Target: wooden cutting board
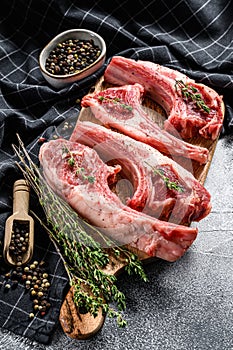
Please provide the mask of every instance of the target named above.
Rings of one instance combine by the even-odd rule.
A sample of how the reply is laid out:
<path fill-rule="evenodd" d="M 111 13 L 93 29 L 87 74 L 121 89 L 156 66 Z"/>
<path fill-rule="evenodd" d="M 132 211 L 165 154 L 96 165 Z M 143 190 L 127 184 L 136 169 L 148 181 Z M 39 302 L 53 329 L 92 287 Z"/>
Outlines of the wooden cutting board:
<path fill-rule="evenodd" d="M 65 333 L 72 338 L 79 339 L 88 339 L 98 332 L 104 324 L 105 317 L 100 309 L 98 316 L 94 318 L 90 313 L 81 314 L 73 301 L 73 289 L 71 287 L 62 305 L 60 313 L 60 323 Z M 195 161 L 192 161 L 183 159 L 179 159 L 180 164 L 189 170 L 191 170 L 196 179 L 203 185 L 207 176 L 212 159 L 217 143 L 217 141 L 207 140 L 201 137 L 197 137 L 189 140 L 190 143 L 204 147 L 206 147 L 209 151 L 209 159 L 207 163 L 203 165 L 201 165 Z M 143 102 L 144 107 L 154 122 L 163 127 L 163 123 L 166 117 L 164 110 L 149 98 L 145 98 Z M 106 266 L 104 271 L 115 276 L 122 271 L 125 265 L 124 261 L 120 258 L 116 259 L 115 255 L 110 252 L 109 254 L 110 264 Z M 82 108 L 78 118 L 82 121 L 91 121 L 98 124 L 101 124 L 93 115 L 90 108 Z M 100 91 L 112 86 L 105 83 L 103 77 L 102 77 L 93 88 L 90 92 L 96 91 Z M 156 258 L 152 258 L 140 251 L 133 249 L 133 252 L 137 254 L 140 260 L 146 263 L 156 260 Z M 131 251 L 133 247 L 127 246 Z"/>

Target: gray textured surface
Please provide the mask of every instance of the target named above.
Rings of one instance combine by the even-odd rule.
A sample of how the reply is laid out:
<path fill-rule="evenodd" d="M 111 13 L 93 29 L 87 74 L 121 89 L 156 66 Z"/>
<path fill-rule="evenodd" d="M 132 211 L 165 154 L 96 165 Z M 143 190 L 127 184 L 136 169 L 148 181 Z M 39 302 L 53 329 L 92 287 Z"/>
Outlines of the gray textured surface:
<path fill-rule="evenodd" d="M 175 263 L 168 263 L 160 261 L 145 266 L 150 282 L 146 284 L 137 279 L 121 275 L 118 280 L 118 284 L 127 297 L 127 308 L 125 315 L 129 325 L 124 329 L 117 329 L 115 321 L 107 319 L 101 331 L 92 340 L 82 341 L 72 340 L 65 335 L 60 328 L 55 333 L 51 344 L 46 346 L 31 342 L 0 329 L 0 349 L 13 350 L 17 349 L 30 350 L 61 350 L 88 349 L 103 350 L 129 350 L 134 349 L 147 350 L 233 350 L 233 267 L 232 263 L 233 233 L 233 165 L 233 137 L 227 137 L 218 141 L 216 150 L 205 185 L 212 195 L 213 209 L 209 216 L 198 224 L 199 234 L 193 245 L 183 258 Z"/>

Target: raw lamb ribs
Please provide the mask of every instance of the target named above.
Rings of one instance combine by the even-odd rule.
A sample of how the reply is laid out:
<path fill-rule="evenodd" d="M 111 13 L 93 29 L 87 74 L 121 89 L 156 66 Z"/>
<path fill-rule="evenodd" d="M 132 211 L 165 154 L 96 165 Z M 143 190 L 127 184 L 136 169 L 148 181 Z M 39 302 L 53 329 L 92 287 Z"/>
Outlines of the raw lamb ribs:
<path fill-rule="evenodd" d="M 159 220 L 150 216 L 130 208 L 122 203 L 118 197 L 110 190 L 108 182 L 109 178 L 114 178 L 120 170 L 120 166 L 113 167 L 107 165 L 101 160 L 96 151 L 84 145 L 62 139 L 58 139 L 44 143 L 41 147 L 39 157 L 45 178 L 47 182 L 57 194 L 64 198 L 78 213 L 100 229 L 106 231 L 107 234 L 122 244 L 128 244 L 153 257 L 158 257 L 170 261 L 175 261 L 182 256 L 192 243 L 196 237 L 197 233 L 197 229 Z"/>
<path fill-rule="evenodd" d="M 95 117 L 105 125 L 108 125 L 137 140 L 144 142 L 154 147 L 164 154 L 169 155 L 183 157 L 195 160 L 200 163 L 206 163 L 208 158 L 208 150 L 203 147 L 195 146 L 180 139 L 163 130 L 154 122 L 151 119 L 142 106 L 142 98 L 144 93 L 144 89 L 142 85 L 136 83 L 133 85 L 126 85 L 118 87 L 109 88 L 103 91 L 91 93 L 83 97 L 81 103 L 83 107 L 90 107 Z"/>
<path fill-rule="evenodd" d="M 172 133 L 174 132 L 174 128 L 179 132 L 182 138 L 186 139 L 195 136 L 200 135 L 206 138 L 213 140 L 217 138 L 222 127 L 224 115 L 224 107 L 222 99 L 214 90 L 202 84 L 199 84 L 185 75 L 175 70 L 147 61 L 137 61 L 119 56 L 114 56 L 105 71 L 104 78 L 106 81 L 115 85 L 121 85 L 138 83 L 144 86 L 147 95 L 162 106 L 166 111 L 168 118 L 165 122 L 164 129 Z M 186 92 L 189 92 L 189 96 L 187 96 Z"/>
<path fill-rule="evenodd" d="M 211 210 L 210 195 L 206 189 L 197 181 L 191 173 L 168 157 L 161 154 L 160 152 L 146 144 L 135 140 L 129 137 L 102 126 L 86 121 L 78 121 L 71 136 L 70 140 L 81 143 L 94 148 L 104 162 L 120 164 L 125 178 L 129 180 L 133 187 L 132 196 L 128 199 L 126 204 L 132 208 L 163 220 L 169 220 L 181 224 L 185 224 L 200 220 L 208 214 Z"/>

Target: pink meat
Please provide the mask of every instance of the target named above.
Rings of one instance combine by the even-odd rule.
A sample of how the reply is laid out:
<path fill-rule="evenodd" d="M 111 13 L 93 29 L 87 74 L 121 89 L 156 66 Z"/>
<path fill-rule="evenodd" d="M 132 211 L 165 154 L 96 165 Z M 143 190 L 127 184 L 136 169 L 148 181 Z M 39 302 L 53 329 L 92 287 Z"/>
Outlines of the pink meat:
<path fill-rule="evenodd" d="M 55 192 L 63 198 L 83 217 L 100 229 L 106 231 L 107 234 L 122 244 L 126 244 L 130 243 L 133 247 L 137 248 L 150 256 L 157 257 L 170 261 L 174 261 L 181 257 L 190 246 L 196 237 L 197 233 L 197 229 L 158 220 L 147 215 L 136 211 L 123 204 L 117 196 L 110 189 L 108 183 L 108 179 L 116 174 L 121 168 L 106 165 L 100 158 L 96 151 L 84 145 L 62 139 L 58 139 L 49 141 L 41 146 L 39 157 L 45 179 Z M 69 162 L 71 155 L 74 162 Z M 87 180 L 91 177 L 93 181 Z"/>
<path fill-rule="evenodd" d="M 222 98 L 212 89 L 202 84 L 199 84 L 185 75 L 175 70 L 147 61 L 137 61 L 119 56 L 112 57 L 112 59 L 105 72 L 104 77 L 106 81 L 116 85 L 121 85 L 138 83 L 144 86 L 147 95 L 162 106 L 166 111 L 168 118 L 165 122 L 164 129 L 174 134 L 174 128 L 180 133 L 181 137 L 185 139 L 199 135 L 205 138 L 213 140 L 217 138 L 222 127 L 224 115 L 224 108 Z M 209 114 L 199 107 L 190 99 L 183 99 L 180 88 L 176 89 L 176 80 L 180 80 L 187 84 L 197 89 L 197 93 L 201 94 L 205 103 L 210 109 Z"/>
<path fill-rule="evenodd" d="M 200 163 L 206 163 L 208 156 L 208 150 L 203 147 L 195 146 L 180 139 L 163 130 L 154 122 L 151 119 L 142 106 L 142 100 L 144 89 L 142 85 L 135 83 L 137 84 L 110 88 L 103 91 L 97 92 L 84 96 L 81 102 L 83 107 L 91 107 L 91 109 L 96 118 L 101 121 L 103 125 L 108 125 L 137 140 L 141 141 L 148 144 L 157 149 L 164 154 L 169 155 L 183 157 L 195 160 Z"/>
<path fill-rule="evenodd" d="M 135 140 L 129 137 L 96 124 L 89 122 L 82 122 L 78 121 L 71 136 L 70 140 L 84 144 L 94 148 L 104 162 L 113 162 L 121 165 L 123 174 L 133 184 L 133 192 L 131 198 L 128 199 L 127 204 L 132 208 L 164 220 L 169 220 L 178 223 L 189 223 L 192 221 L 198 221 L 205 217 L 211 211 L 210 197 L 209 193 L 194 177 L 191 173 L 168 157 L 163 155 L 158 151 L 148 145 Z M 177 190 L 166 185 L 164 179 L 160 174 L 161 171 L 171 182 L 175 183 L 179 186 Z"/>

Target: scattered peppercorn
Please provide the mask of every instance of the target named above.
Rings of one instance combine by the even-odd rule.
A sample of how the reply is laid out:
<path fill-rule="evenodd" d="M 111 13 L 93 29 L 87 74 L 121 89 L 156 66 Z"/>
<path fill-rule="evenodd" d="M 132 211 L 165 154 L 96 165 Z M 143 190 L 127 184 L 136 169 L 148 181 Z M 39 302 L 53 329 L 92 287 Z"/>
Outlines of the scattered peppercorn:
<path fill-rule="evenodd" d="M 79 72 L 86 68 L 95 62 L 100 55 L 101 51 L 99 47 L 95 45 L 93 39 L 87 40 L 71 39 L 67 39 L 56 46 L 50 53 L 46 61 L 45 67 L 48 72 L 54 75 L 68 75 Z"/>
<path fill-rule="evenodd" d="M 8 279 L 11 277 L 11 273 L 9 272 L 8 271 L 5 275 L 5 278 Z"/>
<path fill-rule="evenodd" d="M 5 292 L 16 289 L 19 283 L 24 285 L 25 292 L 29 292 L 30 298 L 32 301 L 32 306 L 33 312 L 29 313 L 29 318 L 34 318 L 37 311 L 42 317 L 45 316 L 51 305 L 48 300 L 49 298 L 49 290 L 50 284 L 49 279 L 49 275 L 46 270 L 46 265 L 45 261 L 37 262 L 39 261 L 35 261 L 29 265 L 23 266 L 17 266 L 10 270 L 4 273 L 2 277 L 4 279 L 0 281 L 0 288 L 3 286 Z"/>
<path fill-rule="evenodd" d="M 12 286 L 11 285 L 9 283 L 5 284 L 5 288 L 4 286 L 5 290 L 9 290 L 11 287 Z"/>
<path fill-rule="evenodd" d="M 48 287 L 50 287 L 50 284 L 48 280 L 49 276 L 47 272 L 45 270 L 45 263 L 44 261 L 38 262 L 39 261 L 35 261 L 28 267 L 27 265 L 24 269 L 24 273 L 26 274 L 26 280 L 25 285 L 31 286 L 30 287 L 30 295 L 32 299 L 34 312 L 35 311 L 39 311 L 41 316 L 44 316 L 50 307 L 50 303 L 48 301 L 48 291 L 49 293 Z M 43 310 L 43 315 L 42 313 Z"/>

